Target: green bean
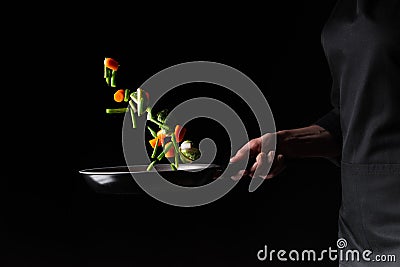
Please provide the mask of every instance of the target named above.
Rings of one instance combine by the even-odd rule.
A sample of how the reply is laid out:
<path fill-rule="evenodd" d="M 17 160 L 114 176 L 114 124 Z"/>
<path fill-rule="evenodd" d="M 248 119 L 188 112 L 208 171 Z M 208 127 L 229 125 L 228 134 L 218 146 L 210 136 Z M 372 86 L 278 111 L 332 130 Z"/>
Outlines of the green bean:
<path fill-rule="evenodd" d="M 171 140 L 174 146 L 175 154 L 174 152 L 175 165 L 178 169 L 179 166 L 179 153 L 180 153 L 178 145 L 176 141 L 175 133 L 172 133 L 171 138 Z"/>
<path fill-rule="evenodd" d="M 131 108 L 130 107 L 130 112 L 132 123 L 132 127 L 135 128 L 136 128 L 136 119 L 134 110 Z"/>
<path fill-rule="evenodd" d="M 152 161 L 149 165 L 148 164 L 147 171 L 149 171 L 153 168 L 155 163 L 156 163 L 156 160 Z"/>
<path fill-rule="evenodd" d="M 177 170 L 177 168 L 174 163 L 171 163 L 170 165 L 172 170 L 175 171 Z"/>
<path fill-rule="evenodd" d="M 156 124 L 161 128 L 167 131 L 171 130 L 170 129 L 169 126 L 161 123 L 157 121 L 152 118 L 148 118 L 148 120 Z"/>
<path fill-rule="evenodd" d="M 128 108 L 108 108 L 107 110 L 106 108 L 106 113 L 108 114 L 123 113 L 127 112 Z"/>
<path fill-rule="evenodd" d="M 147 118 L 145 119 L 150 120 L 153 118 L 152 115 L 152 109 L 149 107 L 147 107 L 145 111 L 147 112 Z"/>
<path fill-rule="evenodd" d="M 124 97 L 124 102 L 128 102 L 129 100 L 129 92 L 130 90 L 129 89 L 125 89 L 125 90 L 124 94 L 125 92 Z"/>
<path fill-rule="evenodd" d="M 116 71 L 112 70 L 111 74 L 111 78 L 110 83 L 111 81 L 111 87 L 116 87 Z"/>
<path fill-rule="evenodd" d="M 156 138 L 157 137 L 157 133 L 152 129 L 150 128 L 152 127 L 147 126 L 148 129 L 153 137 Z"/>
<path fill-rule="evenodd" d="M 111 69 L 107 68 L 104 64 L 104 78 L 106 79 L 107 85 L 111 86 L 110 85 L 111 73 Z"/>
<path fill-rule="evenodd" d="M 136 92 L 132 92 L 130 95 L 131 100 L 137 104 L 138 103 L 137 100 L 137 93 Z"/>
<path fill-rule="evenodd" d="M 128 102 L 130 106 L 134 113 L 138 112 L 137 111 L 135 106 L 132 100 L 128 100 L 130 101 Z"/>
<path fill-rule="evenodd" d="M 143 114 L 144 110 L 144 105 L 143 90 L 139 88 L 137 90 L 137 102 L 138 116 L 141 116 Z"/>
<path fill-rule="evenodd" d="M 166 152 L 171 148 L 172 144 L 173 143 L 169 143 L 165 145 L 164 149 L 159 155 L 157 158 L 157 160 L 160 160 L 164 157 Z"/>

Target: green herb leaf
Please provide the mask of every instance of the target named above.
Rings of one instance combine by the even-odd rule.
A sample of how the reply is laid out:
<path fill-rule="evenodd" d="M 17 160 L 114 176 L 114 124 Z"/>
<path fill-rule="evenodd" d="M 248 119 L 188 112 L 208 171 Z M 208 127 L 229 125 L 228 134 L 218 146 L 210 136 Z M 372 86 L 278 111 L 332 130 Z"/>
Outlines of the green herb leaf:
<path fill-rule="evenodd" d="M 160 111 L 159 111 L 156 116 L 157 116 L 157 120 L 161 123 L 164 124 L 166 120 L 168 113 L 169 112 L 168 109 L 164 109 Z"/>

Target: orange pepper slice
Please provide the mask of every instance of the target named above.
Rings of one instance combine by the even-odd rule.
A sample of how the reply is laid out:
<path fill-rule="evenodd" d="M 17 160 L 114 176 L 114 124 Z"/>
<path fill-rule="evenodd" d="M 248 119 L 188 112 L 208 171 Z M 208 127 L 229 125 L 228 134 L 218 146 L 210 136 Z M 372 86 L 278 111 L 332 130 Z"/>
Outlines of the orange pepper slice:
<path fill-rule="evenodd" d="M 186 128 L 185 128 L 180 125 L 176 125 L 174 133 L 175 133 L 176 140 L 178 143 L 182 141 L 184 137 L 186 132 Z"/>
<path fill-rule="evenodd" d="M 119 63 L 115 60 L 112 58 L 105 58 L 104 63 L 105 66 L 110 69 L 114 71 L 117 71 L 119 66 Z"/>
<path fill-rule="evenodd" d="M 171 145 L 171 148 L 165 153 L 165 157 L 168 158 L 174 157 L 175 153 L 175 150 L 173 145 Z M 166 145 L 170 143 L 172 142 L 168 142 Z"/>

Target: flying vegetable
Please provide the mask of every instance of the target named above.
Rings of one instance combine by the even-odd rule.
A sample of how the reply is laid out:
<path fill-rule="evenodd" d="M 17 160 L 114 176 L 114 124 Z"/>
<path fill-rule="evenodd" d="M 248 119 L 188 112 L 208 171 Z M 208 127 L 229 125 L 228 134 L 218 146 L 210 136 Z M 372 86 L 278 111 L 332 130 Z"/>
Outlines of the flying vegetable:
<path fill-rule="evenodd" d="M 132 127 L 136 129 L 136 118 L 146 114 L 146 119 L 154 124 L 159 128 L 157 132 L 149 126 L 147 128 L 153 138 L 148 142 L 153 149 L 151 156 L 153 160 L 148 166 L 147 170 L 151 170 L 155 164 L 164 158 L 168 158 L 173 163 L 170 163 L 172 170 L 178 170 L 180 162 L 185 163 L 190 163 L 198 159 L 201 155 L 199 149 L 195 148 L 191 141 L 183 141 L 186 132 L 186 128 L 178 124 L 172 127 L 166 123 L 168 114 L 168 110 L 166 109 L 159 111 L 154 118 L 152 113 L 152 109 L 150 105 L 150 97 L 149 93 L 141 88 L 134 90 L 120 88 L 114 92 L 113 98 L 115 102 L 120 103 L 128 102 L 127 107 L 105 109 L 107 114 L 124 113 L 129 112 L 132 122 Z M 120 65 L 114 58 L 105 58 L 104 63 L 104 77 L 108 86 L 113 88 L 117 87 L 116 80 L 116 74 Z"/>

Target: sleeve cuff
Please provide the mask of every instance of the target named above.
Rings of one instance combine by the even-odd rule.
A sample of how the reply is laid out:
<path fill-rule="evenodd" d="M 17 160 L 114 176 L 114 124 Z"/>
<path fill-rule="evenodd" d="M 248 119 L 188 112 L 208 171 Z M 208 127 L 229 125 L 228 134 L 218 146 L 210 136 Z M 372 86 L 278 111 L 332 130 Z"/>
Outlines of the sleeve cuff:
<path fill-rule="evenodd" d="M 334 109 L 329 112 L 323 116 L 313 124 L 318 125 L 326 130 L 331 133 L 334 138 L 341 144 L 342 144 L 342 134 L 340 121 L 340 117 L 339 113 L 337 109 Z"/>
<path fill-rule="evenodd" d="M 343 141 L 342 140 L 342 134 L 340 121 L 340 117 L 338 109 L 332 109 L 332 110 L 323 116 L 314 123 L 314 124 L 319 126 L 323 128 L 332 134 L 332 135 L 339 144 L 342 145 Z M 337 166 L 340 167 L 341 157 L 340 155 L 339 157 L 335 158 L 328 158 L 329 162 L 330 161 Z"/>

